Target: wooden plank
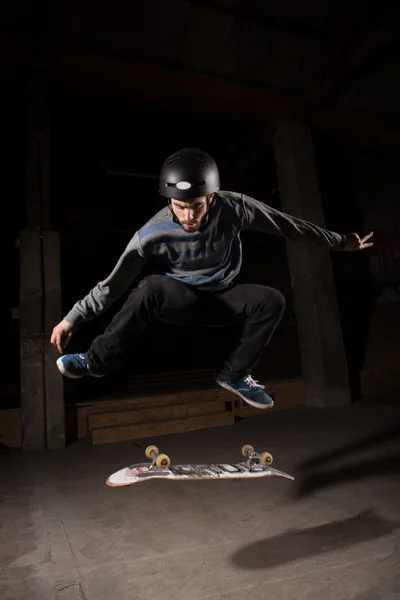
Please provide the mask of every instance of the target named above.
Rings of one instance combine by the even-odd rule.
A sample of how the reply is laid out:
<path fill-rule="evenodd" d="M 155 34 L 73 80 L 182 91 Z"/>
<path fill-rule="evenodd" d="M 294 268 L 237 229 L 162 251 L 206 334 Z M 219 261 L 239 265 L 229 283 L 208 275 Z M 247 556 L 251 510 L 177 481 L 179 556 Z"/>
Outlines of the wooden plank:
<path fill-rule="evenodd" d="M 184 418 L 189 417 L 223 412 L 225 409 L 225 402 L 220 400 L 215 400 L 198 403 L 180 404 L 176 404 L 168 406 L 138 410 L 110 412 L 100 414 L 88 415 L 88 429 L 91 430 L 98 428 L 134 424 L 138 424 L 148 422 L 156 422 L 168 419 Z"/>
<path fill-rule="evenodd" d="M 198 430 L 234 425 L 234 415 L 230 412 L 225 412 L 216 414 L 199 416 L 151 423 L 147 423 L 117 427 L 112 427 L 95 429 L 91 432 L 92 442 L 94 445 L 160 436 Z"/>
<path fill-rule="evenodd" d="M 50 146 L 48 86 L 48 71 L 44 53 L 39 51 L 33 56 L 33 66 L 29 80 L 29 93 L 27 185 L 25 213 L 27 230 L 20 237 L 21 287 L 20 312 L 21 347 L 21 397 L 24 449 L 60 448 L 65 446 L 65 422 L 62 379 L 55 369 L 56 352 L 51 346 L 49 341 L 52 328 L 61 318 L 60 262 L 60 244 L 58 232 L 50 231 Z"/>
<path fill-rule="evenodd" d="M 104 401 L 99 400 L 91 403 L 81 403 L 76 406 L 76 430 L 78 439 L 86 439 L 88 432 L 88 421 L 89 415 L 130 411 L 144 409 L 157 409 L 170 406 L 179 405 L 179 406 L 200 403 L 206 403 L 213 400 L 224 402 L 229 410 L 234 410 L 237 416 L 247 416 L 261 412 L 257 409 L 253 409 L 237 396 L 219 386 L 211 389 L 161 395 L 141 396 L 136 398 L 128 396 L 107 397 Z M 267 390 L 276 395 L 276 406 L 272 410 L 283 410 L 305 404 L 305 390 L 303 380 L 290 380 L 288 381 L 273 381 L 267 384 Z"/>
<path fill-rule="evenodd" d="M 87 425 L 88 415 L 93 414 L 140 409 L 155 408 L 180 404 L 198 403 L 205 402 L 209 400 L 222 400 L 231 404 L 235 397 L 229 392 L 221 388 L 196 391 L 163 395 L 133 398 L 125 398 L 121 400 L 107 400 L 103 402 L 97 401 L 94 403 L 77 406 L 77 433 L 78 439 L 83 439 L 87 437 L 88 430 Z"/>
<path fill-rule="evenodd" d="M 65 447 L 65 422 L 64 389 L 63 379 L 55 365 L 59 353 L 50 343 L 51 332 L 55 324 L 61 320 L 61 279 L 60 256 L 60 233 L 55 231 L 44 231 L 42 240 L 43 246 L 44 292 L 44 360 L 45 390 L 46 422 L 46 440 L 48 449 L 59 449 Z"/>
<path fill-rule="evenodd" d="M 19 239 L 20 259 L 20 297 L 19 301 L 20 347 L 20 376 L 22 420 L 22 447 L 27 450 L 44 450 L 46 445 L 45 418 L 45 402 L 43 356 L 42 348 L 43 344 L 43 299 L 40 231 L 36 230 L 21 231 Z"/>

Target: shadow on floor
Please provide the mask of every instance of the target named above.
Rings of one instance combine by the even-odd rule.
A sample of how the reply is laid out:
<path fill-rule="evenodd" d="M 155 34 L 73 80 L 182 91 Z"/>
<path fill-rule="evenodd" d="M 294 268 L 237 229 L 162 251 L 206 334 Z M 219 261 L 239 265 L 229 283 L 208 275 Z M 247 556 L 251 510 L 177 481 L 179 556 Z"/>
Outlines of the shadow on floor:
<path fill-rule="evenodd" d="M 350 600 L 400 600 L 400 586 L 395 583 L 390 584 L 386 583 L 385 585 L 386 591 L 380 586 L 376 586 L 372 588 L 367 592 L 363 593 L 351 598 Z"/>
<path fill-rule="evenodd" d="M 301 468 L 317 467 L 326 463 L 361 450 L 374 448 L 383 444 L 384 444 L 394 438 L 396 439 L 400 439 L 400 422 L 392 427 L 377 432 L 373 432 L 369 435 L 356 441 L 353 443 L 342 446 L 334 450 L 322 453 L 316 457 L 308 460 L 300 464 Z"/>
<path fill-rule="evenodd" d="M 233 563 L 245 569 L 253 570 L 276 567 L 283 564 L 300 560 L 313 556 L 332 551 L 344 550 L 354 545 L 390 534 L 400 527 L 400 523 L 392 522 L 381 518 L 372 511 L 365 511 L 353 517 L 320 525 L 306 529 L 290 530 L 276 536 L 244 546 L 234 553 L 231 557 Z"/>
<path fill-rule="evenodd" d="M 303 462 L 296 467 L 296 478 L 297 484 L 295 491 L 297 498 L 303 498 L 318 490 L 344 483 L 368 478 L 400 473 L 400 450 L 394 449 L 389 452 L 385 445 L 393 440 L 400 440 L 400 424 L 371 434 L 352 443 L 344 445 L 336 449 L 320 454 L 313 458 Z M 353 459 L 351 463 L 326 468 L 326 465 L 336 460 L 341 461 L 348 458 Z M 370 451 L 374 454 L 368 458 L 354 460 L 353 456 L 358 452 Z"/>

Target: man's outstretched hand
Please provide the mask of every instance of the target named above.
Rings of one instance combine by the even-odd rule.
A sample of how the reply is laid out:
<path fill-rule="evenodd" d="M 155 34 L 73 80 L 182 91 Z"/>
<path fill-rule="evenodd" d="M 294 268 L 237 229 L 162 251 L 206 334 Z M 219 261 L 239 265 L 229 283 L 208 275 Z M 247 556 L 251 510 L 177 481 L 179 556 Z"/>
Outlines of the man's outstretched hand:
<path fill-rule="evenodd" d="M 58 325 L 54 327 L 51 337 L 51 344 L 55 346 L 62 355 L 63 350 L 68 344 L 71 338 L 74 333 L 74 328 L 66 320 L 62 320 Z"/>
<path fill-rule="evenodd" d="M 368 242 L 373 235 L 373 231 L 361 238 L 357 233 L 352 233 L 347 235 L 347 239 L 345 245 L 343 249 L 345 251 L 357 251 L 366 249 L 373 246 L 373 242 Z"/>

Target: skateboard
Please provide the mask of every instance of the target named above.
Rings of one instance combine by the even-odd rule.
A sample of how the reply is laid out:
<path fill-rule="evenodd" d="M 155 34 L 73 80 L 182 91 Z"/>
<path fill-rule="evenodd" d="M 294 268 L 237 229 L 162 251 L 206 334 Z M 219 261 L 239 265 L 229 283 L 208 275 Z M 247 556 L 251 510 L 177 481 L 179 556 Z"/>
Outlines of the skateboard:
<path fill-rule="evenodd" d="M 242 455 L 248 460 L 234 464 L 188 464 L 172 465 L 169 456 L 159 453 L 157 446 L 151 445 L 146 448 L 144 455 L 153 462 L 133 464 L 118 471 L 108 477 L 106 484 L 111 487 L 126 486 L 154 479 L 181 480 L 233 479 L 248 478 L 258 478 L 270 476 L 277 476 L 292 480 L 295 478 L 282 471 L 272 468 L 273 456 L 267 452 L 258 454 L 250 444 L 242 447 Z"/>

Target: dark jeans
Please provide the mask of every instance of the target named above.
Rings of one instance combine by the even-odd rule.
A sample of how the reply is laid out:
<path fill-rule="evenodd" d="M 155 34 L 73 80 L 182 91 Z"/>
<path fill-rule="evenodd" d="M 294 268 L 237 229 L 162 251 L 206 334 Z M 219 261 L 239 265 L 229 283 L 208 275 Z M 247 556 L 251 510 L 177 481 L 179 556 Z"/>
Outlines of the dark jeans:
<path fill-rule="evenodd" d="M 94 340 L 87 354 L 89 368 L 96 374 L 103 375 L 116 372 L 120 369 L 124 355 L 131 351 L 146 327 L 158 320 L 178 325 L 189 325 L 200 327 L 240 325 L 240 338 L 237 345 L 225 359 L 217 375 L 222 381 L 232 381 L 249 374 L 258 362 L 266 345 L 270 340 L 283 315 L 285 308 L 285 298 L 278 290 L 260 285 L 242 284 L 235 285 L 221 292 L 202 292 L 169 277 L 158 275 L 151 275 L 141 281 L 138 287 L 134 289 L 121 309 L 115 316 L 105 332 Z"/>

